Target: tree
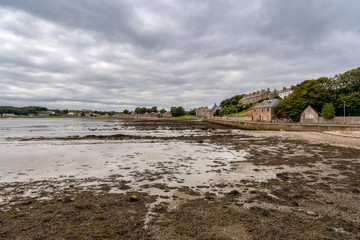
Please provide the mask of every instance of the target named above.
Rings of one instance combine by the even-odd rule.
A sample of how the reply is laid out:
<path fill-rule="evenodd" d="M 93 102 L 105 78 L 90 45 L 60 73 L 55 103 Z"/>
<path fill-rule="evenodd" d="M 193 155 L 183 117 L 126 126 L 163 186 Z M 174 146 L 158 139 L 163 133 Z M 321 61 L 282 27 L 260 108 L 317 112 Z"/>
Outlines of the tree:
<path fill-rule="evenodd" d="M 335 109 L 332 103 L 325 103 L 322 109 L 321 116 L 325 118 L 326 119 L 333 119 L 335 116 Z"/>
<path fill-rule="evenodd" d="M 216 109 L 215 113 L 214 111 L 214 116 L 218 116 L 222 117 L 223 115 L 223 111 L 219 109 Z"/>
<path fill-rule="evenodd" d="M 130 114 L 130 111 L 127 109 L 126 108 L 123 112 L 123 114 Z"/>
<path fill-rule="evenodd" d="M 334 95 L 332 90 L 329 86 L 331 85 L 331 79 L 323 77 L 316 80 L 307 80 L 302 82 L 293 88 L 293 93 L 289 96 L 283 100 L 279 102 L 279 104 L 276 108 L 275 113 L 278 118 L 290 118 L 294 121 L 300 121 L 300 114 L 309 104 L 320 110 L 325 103 L 334 102 Z"/>
<path fill-rule="evenodd" d="M 141 111 L 141 107 L 136 107 L 135 110 L 136 115 L 137 114 L 141 114 L 142 110 Z"/>
<path fill-rule="evenodd" d="M 172 116 L 176 117 L 185 115 L 185 111 L 183 107 L 181 106 L 177 107 L 171 107 L 171 111 L 170 111 L 172 115 Z"/>
<path fill-rule="evenodd" d="M 338 99 L 336 103 L 337 111 L 338 115 L 343 115 L 344 113 L 344 101 L 345 103 L 346 115 L 355 116 L 360 116 L 360 92 L 352 92 L 354 93 L 346 94 L 341 94 Z"/>
<path fill-rule="evenodd" d="M 155 106 L 151 108 L 151 112 L 153 113 L 157 113 L 158 112 L 157 107 L 158 106 Z"/>
<path fill-rule="evenodd" d="M 142 107 L 141 110 L 141 114 L 145 114 L 148 110 L 146 107 Z"/>
<path fill-rule="evenodd" d="M 195 109 L 196 108 L 192 109 L 189 111 L 189 115 L 196 115 L 196 113 Z"/>
<path fill-rule="evenodd" d="M 165 113 L 168 112 L 164 109 L 161 109 L 160 112 L 161 113 Z"/>

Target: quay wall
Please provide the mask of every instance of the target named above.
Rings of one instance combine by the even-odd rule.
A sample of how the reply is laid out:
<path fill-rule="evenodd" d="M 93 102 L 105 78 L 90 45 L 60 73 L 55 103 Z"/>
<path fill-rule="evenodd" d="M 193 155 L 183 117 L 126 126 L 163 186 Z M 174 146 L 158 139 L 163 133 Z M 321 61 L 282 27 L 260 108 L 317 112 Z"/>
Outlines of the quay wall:
<path fill-rule="evenodd" d="M 262 130 L 285 131 L 311 131 L 315 132 L 332 131 L 360 131 L 360 125 L 349 125 L 343 124 L 345 125 L 321 124 L 309 124 L 287 123 L 279 123 L 257 122 L 252 122 L 242 121 L 228 120 L 204 119 L 203 121 L 220 124 L 236 128 L 250 130 Z"/>

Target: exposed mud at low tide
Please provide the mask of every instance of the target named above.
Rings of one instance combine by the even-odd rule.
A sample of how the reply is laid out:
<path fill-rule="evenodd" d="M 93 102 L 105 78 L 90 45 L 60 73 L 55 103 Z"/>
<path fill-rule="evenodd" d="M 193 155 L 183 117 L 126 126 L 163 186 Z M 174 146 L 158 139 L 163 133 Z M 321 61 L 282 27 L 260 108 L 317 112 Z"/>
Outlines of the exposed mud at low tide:
<path fill-rule="evenodd" d="M 7 169 L 1 169 L 0 188 L 0 239 L 215 239 L 360 239 L 360 150 L 269 136 L 257 137 L 249 133 L 199 121 L 142 120 L 121 122 L 122 127 L 106 134 L 83 134 L 79 136 L 44 136 L 9 138 L 1 150 L 13 164 L 5 165 L 5 161 L 0 163 Z M 31 149 L 36 147 L 42 150 L 37 156 Z M 130 195 L 138 195 L 138 201 L 131 201 Z"/>

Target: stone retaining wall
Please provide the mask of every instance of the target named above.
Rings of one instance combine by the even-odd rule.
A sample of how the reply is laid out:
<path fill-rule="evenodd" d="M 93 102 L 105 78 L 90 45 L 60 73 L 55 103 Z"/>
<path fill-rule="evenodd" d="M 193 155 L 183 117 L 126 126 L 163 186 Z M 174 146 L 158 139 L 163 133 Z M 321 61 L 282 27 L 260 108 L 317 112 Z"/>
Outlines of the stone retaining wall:
<path fill-rule="evenodd" d="M 277 123 L 255 122 L 236 121 L 228 120 L 223 120 L 207 119 L 203 121 L 209 122 L 216 123 L 237 128 L 249 130 L 263 130 L 286 131 L 313 131 L 317 132 L 328 131 L 360 131 L 360 125 L 334 125 L 308 124 L 286 123 Z"/>
<path fill-rule="evenodd" d="M 324 124 L 343 124 L 344 122 L 344 117 L 336 117 L 332 119 L 326 119 L 322 117 L 319 118 L 319 123 Z M 360 126 L 360 117 L 345 117 L 345 120 L 346 124 L 359 124 Z"/>
<path fill-rule="evenodd" d="M 240 121 L 252 121 L 252 117 L 250 116 L 246 117 L 213 117 L 214 120 L 225 120 Z"/>

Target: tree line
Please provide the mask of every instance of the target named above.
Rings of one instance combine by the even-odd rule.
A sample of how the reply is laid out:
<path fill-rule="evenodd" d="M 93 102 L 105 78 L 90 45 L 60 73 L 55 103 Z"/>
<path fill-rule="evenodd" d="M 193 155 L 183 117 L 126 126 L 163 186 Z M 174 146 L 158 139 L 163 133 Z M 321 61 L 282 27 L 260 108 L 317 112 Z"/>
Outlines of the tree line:
<path fill-rule="evenodd" d="M 177 117 L 187 115 L 195 115 L 195 109 L 194 109 L 187 111 L 181 106 L 177 106 L 179 107 L 171 107 L 170 112 L 173 115 L 171 116 Z M 137 114 L 156 113 L 164 113 L 168 112 L 164 109 L 159 110 L 158 111 L 157 106 L 154 106 L 150 108 L 142 107 L 136 107 L 134 111 Z M 127 109 L 126 108 L 123 112 L 123 114 L 132 114 L 130 113 L 132 112 Z"/>
<path fill-rule="evenodd" d="M 154 113 L 159 113 L 157 112 L 163 113 L 168 112 L 164 109 L 160 109 L 162 110 L 158 111 L 157 106 L 154 106 L 150 108 L 143 107 L 139 107 L 135 108 L 134 112 L 137 114 Z M 129 114 L 132 113 L 128 110 L 126 109 L 122 112 L 125 114 Z"/>
<path fill-rule="evenodd" d="M 311 80 L 306 80 L 297 85 L 292 88 L 293 92 L 283 100 L 279 102 L 279 104 L 275 110 L 275 113 L 278 118 L 286 118 L 291 119 L 294 121 L 299 121 L 301 112 L 309 105 L 315 108 L 322 113 L 323 117 L 328 118 L 332 118 L 335 116 L 344 116 L 344 104 L 345 106 L 345 116 L 360 116 L 360 67 L 337 75 L 332 78 L 323 77 Z"/>
<path fill-rule="evenodd" d="M 22 107 L 4 106 L 0 106 L 0 114 L 6 114 L 25 115 L 34 114 L 36 115 L 43 111 L 47 111 L 48 110 L 46 107 L 34 106 Z"/>

